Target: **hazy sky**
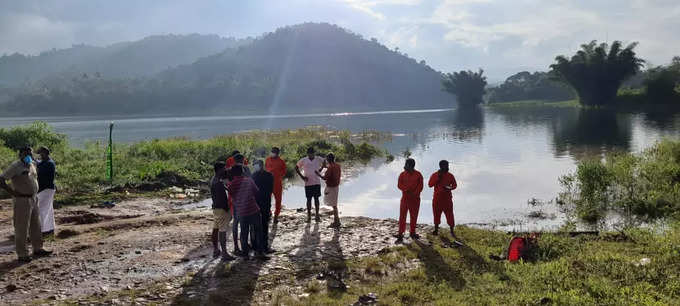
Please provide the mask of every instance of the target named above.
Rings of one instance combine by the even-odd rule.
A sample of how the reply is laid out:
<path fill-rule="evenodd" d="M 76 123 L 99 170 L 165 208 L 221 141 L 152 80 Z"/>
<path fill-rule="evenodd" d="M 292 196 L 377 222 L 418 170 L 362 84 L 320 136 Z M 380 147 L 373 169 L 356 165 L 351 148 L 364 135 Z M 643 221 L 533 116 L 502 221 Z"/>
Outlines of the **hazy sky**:
<path fill-rule="evenodd" d="M 557 54 L 571 54 L 582 43 L 592 40 L 621 40 L 625 42 L 639 41 L 638 54 L 656 65 L 669 62 L 673 55 L 680 54 L 680 0 L 428 0 L 246 0 L 213 0 L 191 1 L 153 0 L 138 1 L 134 0 L 99 1 L 91 0 L 49 0 L 23 1 L 0 0 L 0 54 L 16 52 L 34 54 L 47 49 L 68 47 L 80 43 L 103 45 L 126 40 L 136 40 L 148 35 L 175 33 L 198 33 L 240 37 L 256 36 L 282 26 L 309 21 L 335 23 L 368 38 L 374 37 L 390 48 L 396 47 L 418 60 L 423 59 L 435 68 L 444 71 L 484 68 L 494 82 L 520 70 L 545 70 Z"/>

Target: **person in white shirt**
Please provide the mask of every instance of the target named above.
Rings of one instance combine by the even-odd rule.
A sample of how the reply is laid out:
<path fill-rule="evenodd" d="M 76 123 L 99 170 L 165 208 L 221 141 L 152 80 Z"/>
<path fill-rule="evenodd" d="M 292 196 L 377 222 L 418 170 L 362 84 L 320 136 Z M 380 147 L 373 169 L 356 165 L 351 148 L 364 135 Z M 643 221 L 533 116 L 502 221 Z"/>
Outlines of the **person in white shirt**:
<path fill-rule="evenodd" d="M 297 173 L 305 183 L 305 190 L 307 210 L 308 215 L 307 222 L 311 222 L 311 204 L 312 198 L 314 199 L 316 218 L 315 217 L 316 222 L 320 222 L 319 209 L 319 198 L 321 194 L 321 182 L 319 176 L 314 173 L 324 168 L 324 162 L 323 158 L 315 156 L 315 151 L 313 147 L 307 149 L 307 156 L 299 160 L 295 168 Z"/>

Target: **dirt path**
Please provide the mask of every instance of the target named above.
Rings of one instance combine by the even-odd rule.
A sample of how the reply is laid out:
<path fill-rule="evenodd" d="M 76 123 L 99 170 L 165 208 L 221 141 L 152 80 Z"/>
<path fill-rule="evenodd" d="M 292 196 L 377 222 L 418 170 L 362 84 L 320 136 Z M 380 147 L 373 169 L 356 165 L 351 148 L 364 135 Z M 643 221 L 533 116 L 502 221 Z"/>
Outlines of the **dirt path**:
<path fill-rule="evenodd" d="M 397 228 L 395 220 L 376 220 L 358 217 L 342 217 L 343 227 L 339 230 L 327 228 L 331 220 L 326 211 L 322 223 L 305 223 L 305 213 L 292 210 L 284 210 L 279 225 L 271 227 L 272 247 L 277 250 L 267 262 L 255 260 L 245 261 L 241 259 L 229 263 L 213 260 L 209 235 L 212 219 L 211 211 L 205 208 L 183 209 L 181 205 L 160 199 L 143 199 L 120 203 L 113 208 L 72 207 L 56 210 L 59 234 L 57 240 L 46 242 L 46 247 L 56 252 L 52 257 L 39 259 L 24 265 L 17 265 L 11 234 L 11 204 L 6 201 L 0 203 L 0 304 L 23 304 L 31 301 L 124 304 L 134 303 L 189 304 L 223 304 L 226 298 L 233 304 L 265 304 L 280 295 L 303 294 L 305 285 L 312 279 L 323 279 L 327 286 L 334 288 L 343 286 L 344 259 L 372 255 L 394 244 L 391 236 Z M 231 249 L 232 242 L 230 237 L 228 243 Z"/>

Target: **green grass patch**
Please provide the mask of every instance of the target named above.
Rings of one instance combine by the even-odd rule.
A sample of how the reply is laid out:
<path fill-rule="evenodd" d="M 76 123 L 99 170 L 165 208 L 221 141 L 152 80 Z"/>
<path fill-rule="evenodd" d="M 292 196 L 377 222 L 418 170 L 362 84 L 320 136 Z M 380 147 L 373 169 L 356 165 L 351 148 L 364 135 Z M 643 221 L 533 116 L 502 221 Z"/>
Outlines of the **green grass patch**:
<path fill-rule="evenodd" d="M 625 232 L 628 239 L 621 241 L 611 241 L 605 236 L 584 236 L 570 237 L 559 233 L 545 234 L 539 238 L 538 257 L 534 262 L 509 263 L 490 260 L 488 255 L 503 253 L 510 238 L 508 233 L 460 227 L 458 233 L 467 243 L 468 247 L 449 248 L 450 236 L 443 234 L 437 237 L 428 237 L 432 244 L 420 242 L 394 248 L 373 257 L 349 260 L 347 264 L 353 276 L 347 291 L 342 293 L 323 291 L 301 298 L 279 297 L 276 305 L 347 305 L 356 302 L 359 296 L 371 292 L 376 293 L 382 305 L 616 305 L 642 304 L 649 305 L 661 305 L 672 304 L 680 298 L 678 275 L 680 271 L 680 225 L 675 225 L 663 232 L 637 229 Z M 390 272 L 384 274 L 366 273 L 378 269 L 385 269 Z M 418 262 L 417 266 L 408 268 L 405 264 L 414 260 Z M 639 264 L 644 257 L 649 259 L 648 264 Z"/>

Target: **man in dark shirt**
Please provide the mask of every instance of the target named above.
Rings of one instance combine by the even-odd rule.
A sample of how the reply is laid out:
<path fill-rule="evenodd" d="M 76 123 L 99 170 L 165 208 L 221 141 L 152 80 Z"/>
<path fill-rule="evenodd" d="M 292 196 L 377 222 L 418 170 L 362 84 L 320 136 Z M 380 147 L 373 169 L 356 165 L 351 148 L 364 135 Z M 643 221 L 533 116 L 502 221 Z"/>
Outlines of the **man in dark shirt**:
<path fill-rule="evenodd" d="M 225 162 L 218 162 L 214 164 L 215 175 L 210 179 L 210 188 L 212 200 L 212 206 L 214 218 L 214 223 L 212 233 L 212 241 L 214 249 L 213 257 L 216 258 L 222 255 L 223 260 L 231 260 L 235 259 L 228 253 L 226 246 L 227 230 L 232 217 L 228 202 L 227 193 L 224 181 L 226 177 Z"/>
<path fill-rule="evenodd" d="M 55 181 L 56 168 L 55 163 L 50 156 L 50 150 L 46 147 L 43 146 L 38 149 L 37 153 L 40 154 L 41 158 L 37 165 L 38 183 L 39 187 L 37 196 L 39 212 L 41 223 L 41 230 L 44 235 L 49 235 L 54 233 L 55 227 L 54 211 L 53 202 L 56 190 Z"/>
<path fill-rule="evenodd" d="M 267 254 L 275 252 L 269 247 L 269 237 L 268 233 L 269 229 L 269 224 L 271 217 L 271 197 L 273 190 L 274 178 L 272 174 L 264 170 L 264 163 L 260 160 L 256 160 L 253 164 L 254 172 L 252 178 L 258 188 L 258 192 L 255 198 L 260 209 L 262 228 L 262 234 L 258 236 L 263 238 L 261 245 Z"/>

